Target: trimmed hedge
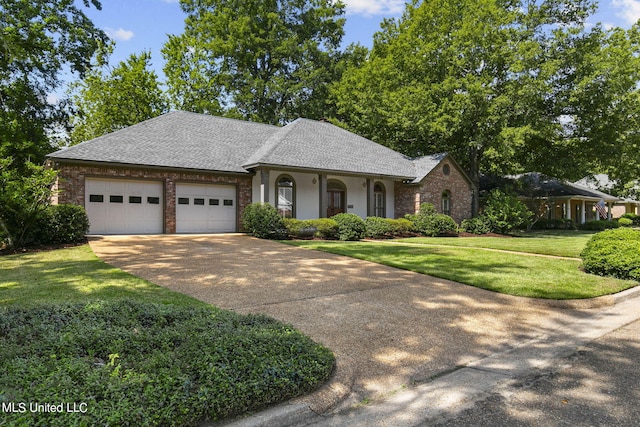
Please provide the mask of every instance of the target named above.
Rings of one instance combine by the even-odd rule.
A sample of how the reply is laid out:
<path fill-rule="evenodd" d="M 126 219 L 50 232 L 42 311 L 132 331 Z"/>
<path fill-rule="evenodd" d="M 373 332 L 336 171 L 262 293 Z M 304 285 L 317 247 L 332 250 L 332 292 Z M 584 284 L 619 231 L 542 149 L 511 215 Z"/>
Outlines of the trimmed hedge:
<path fill-rule="evenodd" d="M 629 218 L 619 218 L 618 221 L 619 226 L 624 227 L 631 227 L 633 224 L 633 220 Z"/>
<path fill-rule="evenodd" d="M 212 421 L 241 414 L 312 391 L 329 378 L 335 363 L 333 354 L 293 328 L 262 315 L 243 316 L 214 308 L 179 307 L 126 300 L 107 302 L 98 301 L 80 304 L 46 305 L 29 308 L 14 307 L 0 310 L 0 370 L 3 374 L 0 386 L 0 402 L 27 402 L 84 404 L 85 413 L 9 412 L 2 414 L 2 424 L 9 426 L 39 425 L 56 426 L 126 426 L 198 426 L 205 420 Z"/>
<path fill-rule="evenodd" d="M 630 279 L 640 281 L 640 231 L 627 228 L 609 229 L 608 230 L 595 234 L 589 241 L 581 254 L 583 261 L 583 267 L 586 272 L 603 276 L 610 276 L 622 279 Z"/>
<path fill-rule="evenodd" d="M 364 220 L 356 214 L 350 213 L 339 213 L 331 218 L 336 221 L 338 230 L 338 236 L 340 240 L 347 241 L 354 241 L 359 240 L 365 237 L 366 226 Z"/>
<path fill-rule="evenodd" d="M 479 235 L 486 234 L 491 232 L 491 226 L 485 217 L 480 216 L 469 219 L 466 219 L 461 222 L 460 227 L 463 231 L 470 233 Z"/>
<path fill-rule="evenodd" d="M 242 214 L 242 222 L 244 230 L 255 237 L 267 239 L 277 239 L 285 237 L 286 233 L 286 229 L 283 219 L 278 213 L 277 209 L 273 206 L 269 204 L 253 203 L 246 206 Z"/>
<path fill-rule="evenodd" d="M 544 219 L 544 218 L 536 221 L 531 227 L 531 229 L 538 230 L 556 230 L 554 229 L 563 230 L 577 230 L 577 225 L 573 220 L 569 219 Z"/>
<path fill-rule="evenodd" d="M 580 225 L 580 230 L 593 231 L 601 231 L 618 228 L 620 226 L 617 221 L 599 220 L 591 220 L 593 221 L 588 221 Z"/>
<path fill-rule="evenodd" d="M 410 233 L 414 223 L 407 219 L 393 219 L 377 217 L 367 217 L 365 220 L 365 225 L 366 229 L 365 236 L 369 238 L 380 239 L 406 236 L 406 235 Z"/>
<path fill-rule="evenodd" d="M 39 217 L 36 226 L 36 230 L 34 238 L 35 242 L 39 244 L 55 244 L 78 243 L 86 241 L 85 235 L 88 233 L 90 225 L 85 209 L 82 206 L 62 204 L 63 205 L 50 205 L 46 209 Z"/>
<path fill-rule="evenodd" d="M 638 226 L 640 226 L 640 215 L 639 215 L 632 213 L 626 213 L 620 218 L 624 218 L 632 220 L 633 225 Z"/>

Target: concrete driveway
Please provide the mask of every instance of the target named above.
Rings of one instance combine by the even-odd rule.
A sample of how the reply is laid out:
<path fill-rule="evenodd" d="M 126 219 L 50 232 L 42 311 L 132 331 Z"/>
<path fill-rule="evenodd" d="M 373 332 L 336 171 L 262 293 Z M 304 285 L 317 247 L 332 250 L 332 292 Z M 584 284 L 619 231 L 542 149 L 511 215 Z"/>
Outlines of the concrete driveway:
<path fill-rule="evenodd" d="M 335 352 L 337 360 L 337 370 L 331 383 L 312 395 L 302 398 L 315 412 L 323 412 L 343 401 L 352 404 L 385 398 L 407 386 L 422 382 L 461 366 L 567 326 L 588 315 L 589 310 L 555 309 L 536 304 L 528 299 L 503 295 L 448 281 L 363 261 L 234 234 L 218 235 L 106 236 L 93 238 L 90 243 L 95 253 L 105 261 L 135 275 L 223 308 L 242 313 L 264 313 L 291 324 Z"/>

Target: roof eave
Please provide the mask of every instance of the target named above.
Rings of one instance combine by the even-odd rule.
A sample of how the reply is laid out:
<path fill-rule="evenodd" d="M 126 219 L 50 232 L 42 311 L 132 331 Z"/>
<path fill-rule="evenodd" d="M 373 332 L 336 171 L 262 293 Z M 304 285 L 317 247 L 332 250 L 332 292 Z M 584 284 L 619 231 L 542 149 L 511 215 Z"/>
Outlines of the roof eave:
<path fill-rule="evenodd" d="M 247 176 L 254 175 L 250 170 L 240 171 L 218 170 L 210 169 L 192 168 L 172 166 L 154 165 L 145 165 L 137 163 L 111 162 L 80 159 L 75 159 L 47 156 L 45 160 L 49 160 L 60 163 L 67 163 L 84 165 L 104 167 L 133 168 L 137 169 L 158 170 L 188 171 L 190 172 L 218 174 Z"/>
<path fill-rule="evenodd" d="M 416 179 L 412 176 L 395 175 L 376 173 L 371 173 L 354 171 L 330 169 L 296 166 L 268 163 L 255 163 L 251 164 L 243 165 L 243 168 L 249 170 L 261 168 L 275 169 L 289 171 L 323 174 L 355 176 L 362 176 L 375 178 L 401 180 L 403 181 Z"/>

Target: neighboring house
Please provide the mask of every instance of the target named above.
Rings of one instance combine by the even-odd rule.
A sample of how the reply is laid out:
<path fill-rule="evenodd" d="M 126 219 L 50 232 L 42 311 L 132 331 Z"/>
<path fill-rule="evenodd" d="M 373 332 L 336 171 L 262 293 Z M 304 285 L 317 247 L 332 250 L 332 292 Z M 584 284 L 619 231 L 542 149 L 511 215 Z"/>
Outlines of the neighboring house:
<path fill-rule="evenodd" d="M 240 230 L 240 219 L 244 207 L 253 202 L 273 203 L 283 216 L 304 219 L 328 217 L 341 212 L 350 212 L 362 216 L 398 217 L 416 212 L 422 202 L 432 203 L 438 211 L 449 214 L 457 221 L 471 217 L 472 183 L 458 164 L 448 154 L 436 154 L 413 159 L 326 122 L 300 119 L 281 127 L 186 112 L 175 111 L 101 137 L 53 153 L 48 156 L 48 165 L 59 171 L 55 203 L 70 203 L 85 206 L 91 223 L 90 234 L 233 232 Z"/>
<path fill-rule="evenodd" d="M 586 177 L 574 183 L 575 184 L 592 189 L 606 191 L 611 190 L 615 184 L 606 174 L 597 174 L 590 177 Z M 640 201 L 630 198 L 619 198 L 619 201 L 614 204 L 612 208 L 612 218 L 618 218 L 627 213 L 631 213 L 640 215 Z M 636 193 L 640 193 L 640 188 L 635 187 Z"/>
<path fill-rule="evenodd" d="M 537 214 L 548 219 L 570 219 L 577 223 L 581 224 L 587 221 L 605 218 L 611 219 L 613 204 L 620 202 L 618 198 L 600 191 L 535 172 L 503 177 L 484 176 L 481 180 L 480 188 L 481 196 L 494 188 L 507 188 L 513 190 L 524 203 Z"/>

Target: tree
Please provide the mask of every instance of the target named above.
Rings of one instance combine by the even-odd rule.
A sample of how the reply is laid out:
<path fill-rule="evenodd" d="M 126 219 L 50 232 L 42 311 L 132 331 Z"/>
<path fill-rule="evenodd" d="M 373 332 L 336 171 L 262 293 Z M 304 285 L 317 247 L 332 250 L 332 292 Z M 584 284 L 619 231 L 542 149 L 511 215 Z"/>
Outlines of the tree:
<path fill-rule="evenodd" d="M 335 79 L 336 65 L 340 58 L 337 49 L 343 36 L 344 6 L 340 1 L 326 0 L 181 0 L 181 8 L 187 15 L 184 34 L 170 37 L 162 50 L 167 64 L 164 69 L 168 79 L 169 92 L 174 106 L 180 109 L 203 112 L 219 113 L 265 123 L 282 124 L 298 117 L 320 118 L 327 114 L 327 84 Z"/>
<path fill-rule="evenodd" d="M 47 102 L 48 95 L 62 86 L 61 74 L 65 70 L 81 76 L 90 68 L 91 57 L 98 48 L 107 41 L 106 33 L 95 27 L 73 0 L 0 0 L 0 158 L 13 158 L 12 167 L 27 173 L 31 172 L 26 162 L 41 163 L 47 153 L 53 150 L 52 136 L 66 126 L 67 115 L 64 101 L 54 104 Z M 100 10 L 100 2 L 96 0 L 82 0 L 85 7 L 93 6 Z"/>
<path fill-rule="evenodd" d="M 87 74 L 85 78 L 73 85 L 74 91 L 71 98 L 77 112 L 73 118 L 74 128 L 71 134 L 71 143 L 73 144 L 92 139 L 160 115 L 168 111 L 168 101 L 165 94 L 161 89 L 156 73 L 150 69 L 151 53 L 144 52 L 139 55 L 133 54 L 125 61 L 120 62 L 115 68 L 109 70 L 102 55 L 98 56 L 97 64 L 102 66 L 106 73 L 101 68 L 97 68 Z"/>
<path fill-rule="evenodd" d="M 583 87 L 599 77 L 583 72 L 588 62 L 584 55 L 598 56 L 599 42 L 597 34 L 585 31 L 584 21 L 595 9 L 590 1 L 447 0 L 415 1 L 409 4 L 401 20 L 386 20 L 375 38 L 373 50 L 363 65 L 349 68 L 332 88 L 332 95 L 337 105 L 337 119 L 356 132 L 412 156 L 441 151 L 449 152 L 462 163 L 477 189 L 481 172 L 518 173 L 531 168 L 563 177 L 583 175 L 592 164 L 583 154 L 594 141 L 584 128 L 573 125 L 581 120 L 577 115 L 583 112 L 596 119 L 597 112 L 579 108 L 580 102 L 576 97 L 577 77 L 584 75 Z M 476 193 L 474 213 L 478 210 L 478 198 Z"/>

